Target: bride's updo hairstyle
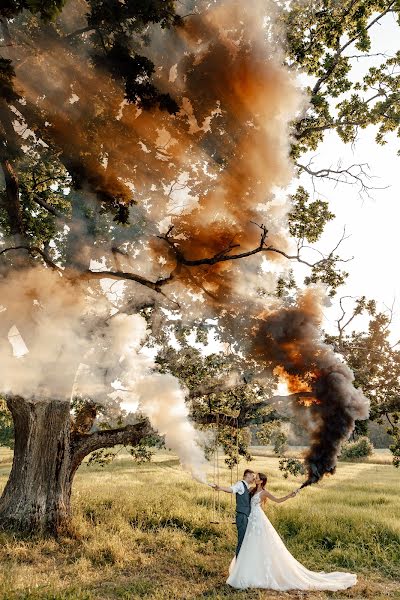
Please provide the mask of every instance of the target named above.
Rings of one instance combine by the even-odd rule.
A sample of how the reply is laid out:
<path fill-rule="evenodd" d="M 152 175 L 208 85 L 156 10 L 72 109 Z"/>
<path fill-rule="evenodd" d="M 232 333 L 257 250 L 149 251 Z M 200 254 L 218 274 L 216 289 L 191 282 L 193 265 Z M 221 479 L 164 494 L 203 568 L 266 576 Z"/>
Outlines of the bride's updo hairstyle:
<path fill-rule="evenodd" d="M 264 490 L 265 487 L 267 482 L 267 475 L 266 475 L 263 473 L 258 473 L 258 477 L 261 481 L 261 488 Z M 257 489 L 257 486 L 255 486 L 251 491 L 251 496 L 252 496 L 256 493 Z"/>

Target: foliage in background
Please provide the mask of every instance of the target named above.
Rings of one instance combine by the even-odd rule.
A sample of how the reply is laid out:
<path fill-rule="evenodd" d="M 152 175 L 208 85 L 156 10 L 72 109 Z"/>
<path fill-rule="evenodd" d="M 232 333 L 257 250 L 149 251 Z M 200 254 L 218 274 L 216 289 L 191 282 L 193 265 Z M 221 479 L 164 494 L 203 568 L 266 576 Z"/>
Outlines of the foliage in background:
<path fill-rule="evenodd" d="M 14 429 L 11 414 L 7 408 L 5 400 L 0 396 L 0 446 L 4 446 L 12 449 L 14 446 Z"/>
<path fill-rule="evenodd" d="M 375 302 L 363 297 L 355 300 L 353 308 L 350 312 L 346 312 L 343 303 L 345 299 L 341 299 L 342 315 L 338 321 L 338 335 L 327 335 L 327 342 L 333 345 L 337 351 L 341 353 L 354 373 L 356 386 L 361 388 L 371 403 L 370 419 L 376 421 L 380 424 L 386 422 L 387 432 L 392 438 L 390 449 L 393 455 L 393 462 L 395 466 L 400 467 L 400 351 L 397 344 L 393 344 L 390 340 L 390 331 L 391 315 L 377 311 Z M 368 319 L 368 325 L 364 331 L 347 331 L 354 319 L 362 315 Z M 360 433 L 366 433 L 362 424 Z"/>
<path fill-rule="evenodd" d="M 364 458 L 372 455 L 373 451 L 373 446 L 371 442 L 367 436 L 361 436 L 354 441 L 349 441 L 342 444 L 340 457 L 343 459 L 351 459 Z"/>

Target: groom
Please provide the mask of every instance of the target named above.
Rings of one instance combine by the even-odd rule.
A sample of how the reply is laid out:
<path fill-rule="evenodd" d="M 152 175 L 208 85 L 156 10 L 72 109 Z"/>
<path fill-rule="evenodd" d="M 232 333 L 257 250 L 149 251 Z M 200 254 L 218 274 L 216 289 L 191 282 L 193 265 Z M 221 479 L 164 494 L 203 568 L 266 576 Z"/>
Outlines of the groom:
<path fill-rule="evenodd" d="M 216 491 L 222 491 L 235 494 L 236 498 L 236 516 L 237 538 L 236 557 L 238 556 L 245 534 L 251 509 L 251 503 L 250 486 L 254 483 L 255 477 L 255 473 L 249 469 L 245 469 L 242 480 L 237 482 L 230 487 L 224 487 L 216 485 L 213 486 Z"/>

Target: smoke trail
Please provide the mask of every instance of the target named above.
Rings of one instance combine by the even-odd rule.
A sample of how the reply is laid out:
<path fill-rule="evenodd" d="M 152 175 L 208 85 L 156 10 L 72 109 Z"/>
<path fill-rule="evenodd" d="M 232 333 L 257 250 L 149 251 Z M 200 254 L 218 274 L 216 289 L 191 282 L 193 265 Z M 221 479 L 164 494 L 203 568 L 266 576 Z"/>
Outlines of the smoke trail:
<path fill-rule="evenodd" d="M 275 372 L 286 379 L 289 390 L 293 393 L 298 392 L 297 406 L 300 411 L 305 405 L 309 413 L 308 427 L 310 432 L 311 444 L 305 458 L 308 474 L 307 480 L 303 486 L 319 481 L 325 474 L 334 473 L 341 443 L 346 440 L 354 428 L 355 420 L 368 418 L 369 402 L 362 392 L 353 385 L 354 377 L 351 371 L 321 338 L 321 296 L 316 289 L 309 289 L 299 297 L 298 306 L 280 309 L 260 315 L 260 323 L 256 326 L 254 352 L 258 359 L 265 360 L 272 365 L 278 365 Z"/>
<path fill-rule="evenodd" d="M 3 307 L 1 322 L 15 325 L 28 350 L 21 357 L 11 351 L 11 343 L 0 346 L 0 393 L 17 395 L 26 398 L 45 397 L 68 402 L 72 390 L 99 403 L 107 403 L 110 397 L 118 397 L 111 386 L 117 379 L 127 391 L 120 394 L 120 400 L 138 403 L 140 412 L 147 416 L 152 426 L 165 438 L 167 446 L 176 452 L 183 466 L 201 481 L 205 482 L 204 468 L 206 460 L 200 446 L 201 434 L 195 430 L 190 421 L 184 391 L 175 377 L 157 372 L 153 359 L 139 351 L 147 335 L 146 320 L 139 315 L 119 315 L 110 318 L 110 307 L 105 296 L 99 295 L 91 301 L 82 286 L 72 284 L 53 271 L 39 268 L 35 268 L 11 275 L 0 283 L 0 296 Z"/>
<path fill-rule="evenodd" d="M 87 350 L 87 330 L 82 323 L 82 314 L 90 312 L 90 302 L 81 292 L 80 287 L 75 288 L 58 274 L 48 269 L 34 268 L 15 272 L 0 280 L 0 302 L 4 309 L 0 316 L 3 332 L 3 343 L 0 349 L 0 392 L 25 397 L 39 396 L 69 400 L 71 389 L 80 360 Z M 29 351 L 17 359 L 6 342 L 8 331 L 12 326 L 16 328 Z M 102 313 L 101 300 L 96 307 L 97 315 Z"/>
<path fill-rule="evenodd" d="M 117 394 L 122 401 L 138 405 L 138 410 L 147 416 L 154 429 L 161 435 L 165 436 L 166 445 L 177 454 L 184 469 L 188 470 L 197 480 L 206 483 L 205 472 L 206 461 L 201 446 L 202 440 L 201 433 L 195 429 L 189 418 L 189 411 L 185 401 L 185 392 L 177 379 L 170 374 L 159 373 L 152 358 L 140 351 L 142 345 L 147 335 L 147 327 L 145 319 L 139 315 L 118 315 L 112 318 L 107 329 L 107 353 L 115 354 L 117 350 L 121 357 L 117 363 L 120 372 L 116 372 L 116 361 L 112 360 L 115 375 L 125 391 Z"/>

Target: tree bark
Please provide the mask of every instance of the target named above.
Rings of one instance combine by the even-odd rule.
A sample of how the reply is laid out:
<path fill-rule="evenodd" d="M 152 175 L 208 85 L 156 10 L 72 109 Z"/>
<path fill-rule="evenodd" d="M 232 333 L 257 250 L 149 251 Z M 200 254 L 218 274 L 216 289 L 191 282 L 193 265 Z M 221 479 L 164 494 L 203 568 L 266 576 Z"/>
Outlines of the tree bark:
<path fill-rule="evenodd" d="M 27 401 L 20 397 L 7 398 L 7 404 L 13 416 L 15 435 L 14 457 L 11 473 L 0 501 L 0 526 L 4 528 L 43 533 L 45 532 L 58 533 L 68 525 L 70 514 L 70 497 L 71 493 L 70 466 L 70 418 L 69 403 L 55 400 L 35 400 Z"/>
<path fill-rule="evenodd" d="M 0 501 L 0 528 L 43 534 L 55 535 L 68 531 L 71 517 L 71 496 L 73 480 L 78 468 L 86 456 L 96 450 L 121 444 L 126 445 L 136 445 L 152 431 L 147 420 L 121 428 L 81 434 L 71 430 L 70 404 L 66 401 L 56 400 L 26 400 L 20 397 L 8 397 L 7 404 L 13 418 L 15 435 L 14 455 L 11 473 Z"/>
<path fill-rule="evenodd" d="M 8 222 L 10 229 L 10 234 L 16 243 L 21 243 L 24 237 L 24 230 L 21 205 L 20 206 L 19 191 L 19 184 L 17 175 L 10 161 L 5 159 L 0 161 L 3 172 L 6 185 L 6 198 L 5 207 L 8 217 Z"/>

